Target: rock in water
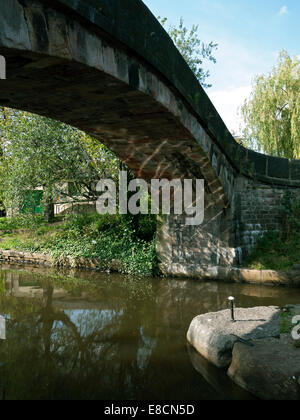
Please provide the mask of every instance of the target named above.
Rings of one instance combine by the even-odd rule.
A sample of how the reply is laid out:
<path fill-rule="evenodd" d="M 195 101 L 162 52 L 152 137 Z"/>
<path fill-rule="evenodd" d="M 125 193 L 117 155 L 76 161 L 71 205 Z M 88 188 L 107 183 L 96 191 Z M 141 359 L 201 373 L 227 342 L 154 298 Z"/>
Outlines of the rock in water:
<path fill-rule="evenodd" d="M 187 336 L 189 343 L 203 356 L 212 363 L 218 367 L 225 368 L 230 366 L 232 359 L 232 353 L 234 344 L 238 342 L 239 338 L 248 341 L 272 337 L 276 338 L 280 338 L 280 309 L 276 307 L 258 307 L 247 309 L 235 309 L 236 322 L 232 323 L 230 310 L 226 310 L 214 313 L 210 313 L 198 316 L 192 321 Z M 248 350 L 251 348 L 245 344 L 241 344 Z"/>
<path fill-rule="evenodd" d="M 233 352 L 233 359 L 228 374 L 233 381 L 240 386 L 263 400 L 300 400 L 300 349 L 296 349 L 293 345 L 293 341 L 290 335 L 285 335 L 280 340 L 271 338 L 255 341 L 255 346 L 251 348 L 247 348 L 243 345 L 239 343 L 235 344 Z"/>

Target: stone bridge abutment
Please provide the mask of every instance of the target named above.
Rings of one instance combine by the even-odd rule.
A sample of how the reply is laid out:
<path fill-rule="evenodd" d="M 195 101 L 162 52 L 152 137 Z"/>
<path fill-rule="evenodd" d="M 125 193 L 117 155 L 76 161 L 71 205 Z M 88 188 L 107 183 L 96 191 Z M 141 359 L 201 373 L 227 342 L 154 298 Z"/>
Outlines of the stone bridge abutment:
<path fill-rule="evenodd" d="M 193 74 L 160 24 L 140 0 L 1 0 L 0 17 L 0 54 L 6 58 L 8 79 L 0 81 L 0 105 L 32 112 L 65 122 L 91 134 L 109 147 L 140 177 L 148 181 L 153 178 L 180 179 L 205 179 L 205 220 L 201 226 L 186 226 L 182 217 L 171 215 L 160 219 L 158 230 L 158 251 L 162 269 L 166 274 L 195 275 L 208 266 L 227 266 L 241 263 L 243 258 L 265 231 L 279 229 L 282 221 L 280 204 L 285 190 L 297 191 L 300 186 L 300 162 L 274 158 L 250 151 L 237 144 Z"/>

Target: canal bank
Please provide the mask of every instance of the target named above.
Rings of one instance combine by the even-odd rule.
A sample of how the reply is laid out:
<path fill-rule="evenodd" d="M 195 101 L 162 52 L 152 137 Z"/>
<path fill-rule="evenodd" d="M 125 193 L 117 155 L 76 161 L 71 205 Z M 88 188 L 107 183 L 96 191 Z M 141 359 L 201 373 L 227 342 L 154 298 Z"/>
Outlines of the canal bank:
<path fill-rule="evenodd" d="M 266 270 L 258 270 L 234 267 L 227 267 L 213 266 L 204 268 L 198 272 L 188 272 L 183 269 L 178 271 L 177 277 L 182 278 L 186 277 L 192 279 L 217 280 L 226 282 L 258 284 L 274 286 L 279 286 L 300 287 L 300 266 L 298 265 L 288 271 Z M 23 252 L 12 250 L 0 250 L 0 262 L 12 264 L 18 264 L 39 265 L 49 267 L 54 266 L 64 268 L 71 268 L 89 270 L 101 270 L 101 266 L 97 258 L 88 258 L 67 256 L 61 257 L 55 257 L 48 254 L 38 253 Z M 122 262 L 117 259 L 112 259 L 107 265 L 105 271 L 123 273 L 123 269 Z"/>
<path fill-rule="evenodd" d="M 37 216 L 28 216 L 4 219 L 0 219 L 0 249 L 2 261 L 9 262 L 49 265 L 56 265 L 62 267 L 72 267 L 86 269 L 97 269 L 103 271 L 117 271 L 123 274 L 129 274 L 150 276 L 158 274 L 158 263 L 155 249 L 156 245 L 155 235 L 156 229 L 156 221 L 155 217 L 144 215 L 134 218 L 130 216 L 126 217 L 121 215 L 101 215 L 92 213 L 88 214 L 69 215 L 62 218 L 56 218 L 54 223 L 46 223 L 43 217 Z"/>

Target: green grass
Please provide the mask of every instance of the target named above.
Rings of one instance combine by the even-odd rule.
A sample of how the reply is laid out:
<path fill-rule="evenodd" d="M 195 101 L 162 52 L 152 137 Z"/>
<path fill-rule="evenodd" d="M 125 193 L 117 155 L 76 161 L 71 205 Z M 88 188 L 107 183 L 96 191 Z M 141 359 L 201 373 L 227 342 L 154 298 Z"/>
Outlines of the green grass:
<path fill-rule="evenodd" d="M 288 270 L 294 266 L 300 264 L 300 194 L 293 194 L 288 190 L 284 195 L 281 203 L 282 219 L 282 227 L 281 232 L 269 232 L 262 238 L 246 261 L 246 266 L 250 268 L 259 269 Z"/>
<path fill-rule="evenodd" d="M 131 217 L 129 216 L 92 214 L 72 216 L 59 223 L 46 224 L 42 218 L 34 218 L 26 217 L 11 219 L 0 219 L 0 249 L 11 249 L 19 251 L 40 252 L 52 255 L 58 260 L 66 256 L 97 259 L 99 263 L 99 268 L 104 270 L 109 268 L 112 260 L 120 260 L 120 271 L 127 274 L 152 275 L 158 274 L 158 267 L 155 249 L 155 237 L 156 219 L 152 216 Z"/>
<path fill-rule="evenodd" d="M 280 315 L 280 333 L 283 334 L 291 334 L 296 325 L 300 324 L 300 322 L 296 323 L 298 324 L 293 324 L 293 322 L 292 322 L 295 315 L 293 312 L 294 311 L 286 310 L 285 312 L 281 312 Z"/>
<path fill-rule="evenodd" d="M 281 312 L 280 316 L 281 320 L 280 331 L 281 334 L 287 334 L 291 333 L 294 327 L 294 326 L 292 323 L 292 315 L 288 312 Z"/>
<path fill-rule="evenodd" d="M 11 233 L 17 230 L 35 228 L 39 226 L 41 226 L 45 224 L 43 217 L 39 216 L 18 216 L 20 217 L 10 218 L 0 218 L 0 232 L 3 234 L 7 233 Z"/>
<path fill-rule="evenodd" d="M 246 259 L 245 263 L 246 267 L 263 270 L 264 269 L 283 270 L 287 270 L 300 263 L 300 235 L 296 234 L 292 235 L 289 239 L 283 240 L 280 233 L 273 232 L 269 232 L 259 242 L 250 256 Z"/>

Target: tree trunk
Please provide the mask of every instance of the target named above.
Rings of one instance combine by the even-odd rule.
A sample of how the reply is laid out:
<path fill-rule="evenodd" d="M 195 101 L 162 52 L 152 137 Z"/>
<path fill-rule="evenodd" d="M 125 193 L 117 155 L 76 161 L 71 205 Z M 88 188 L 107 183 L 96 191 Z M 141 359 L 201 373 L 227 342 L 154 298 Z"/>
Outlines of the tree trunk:
<path fill-rule="evenodd" d="M 51 198 L 45 196 L 44 205 L 44 220 L 48 223 L 52 223 L 54 220 L 54 204 Z"/>

